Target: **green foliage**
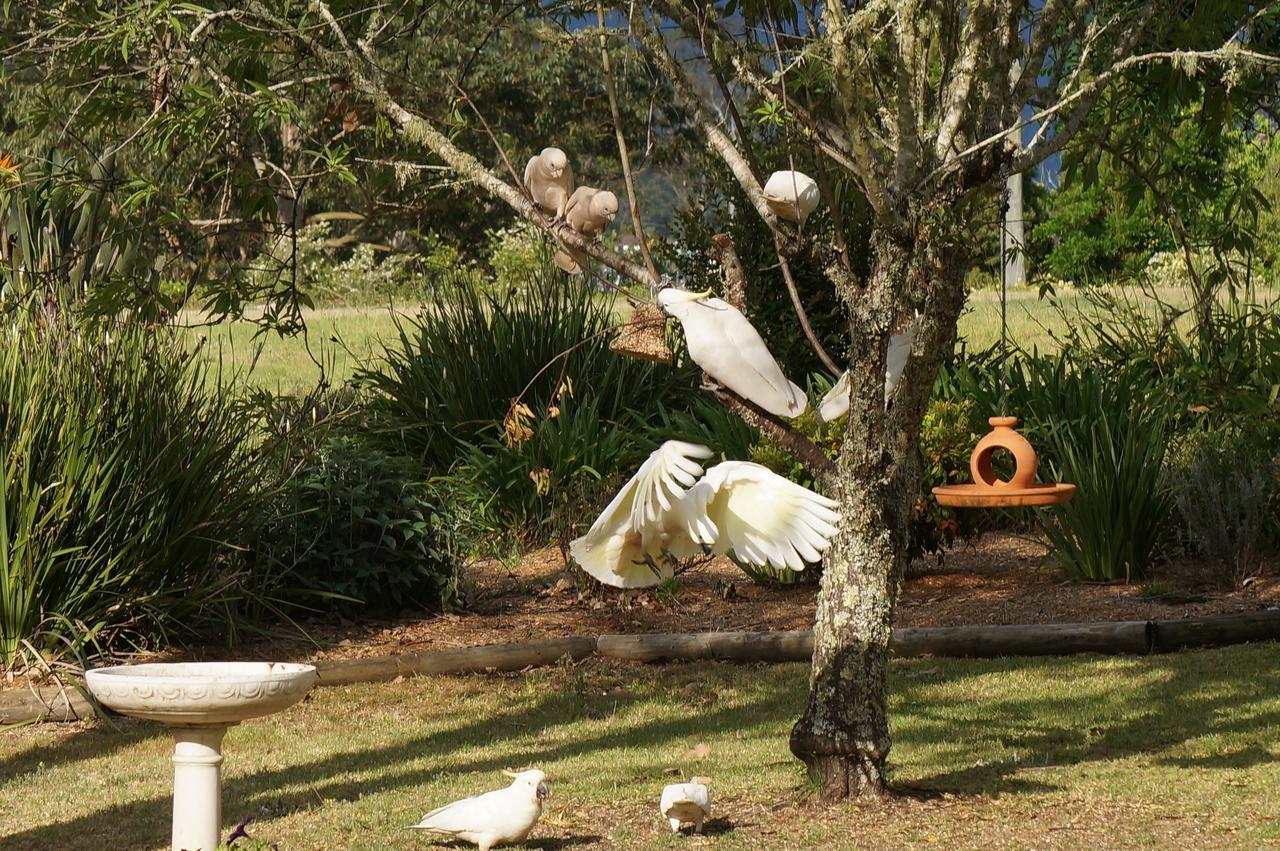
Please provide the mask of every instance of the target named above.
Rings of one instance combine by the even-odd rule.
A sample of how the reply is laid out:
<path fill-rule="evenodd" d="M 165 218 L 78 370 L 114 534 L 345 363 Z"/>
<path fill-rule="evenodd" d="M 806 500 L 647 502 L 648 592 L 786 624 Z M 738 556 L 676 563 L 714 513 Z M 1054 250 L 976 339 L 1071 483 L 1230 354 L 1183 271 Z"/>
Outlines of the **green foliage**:
<path fill-rule="evenodd" d="M 1136 370 L 1108 375 L 1090 366 L 1069 367 L 1064 360 L 1033 359 L 1026 362 L 1026 404 L 1027 419 L 1040 424 L 1042 480 L 1073 482 L 1078 488 L 1071 502 L 1039 513 L 1040 527 L 1051 543 L 1053 557 L 1074 577 L 1091 580 L 1132 580 L 1145 576 L 1167 540 L 1174 502 L 1163 476 L 1163 461 L 1169 433 L 1169 412 L 1155 387 L 1144 383 Z"/>
<path fill-rule="evenodd" d="M 0 664 L 9 667 L 21 643 L 42 634 L 80 646 L 91 641 L 105 647 L 124 637 L 139 644 L 213 625 L 234 633 L 236 604 L 257 591 L 235 549 L 248 535 L 261 510 L 260 467 L 252 447 L 253 415 L 218 390 L 197 359 L 164 334 L 133 326 L 106 331 L 71 326 L 56 318 L 40 324 L 22 322 L 4 331 L 0 355 Z"/>
<path fill-rule="evenodd" d="M 1046 252 L 1041 267 L 1056 278 L 1078 285 L 1108 282 L 1118 278 L 1135 278 L 1143 271 L 1153 251 L 1171 248 L 1167 230 L 1149 208 L 1127 210 L 1114 198 L 1103 183 L 1083 185 L 1069 184 L 1051 196 L 1045 220 L 1033 227 L 1030 239 Z"/>
<path fill-rule="evenodd" d="M 363 606 L 377 610 L 396 610 L 409 606 L 437 609 L 452 608 L 458 601 L 457 581 L 466 548 L 443 499 L 426 484 L 416 480 L 411 464 L 384 451 L 356 435 L 337 431 L 325 434 L 290 460 L 292 470 L 280 493 L 274 515 L 261 532 L 257 549 L 260 566 L 275 575 L 281 599 L 303 605 L 323 603 L 326 610 Z"/>
<path fill-rule="evenodd" d="M 974 405 L 972 399 L 956 400 L 935 399 L 930 402 L 921 425 L 920 444 L 922 475 L 920 493 L 913 507 L 907 558 L 916 559 L 928 554 L 940 554 L 957 540 L 974 536 L 980 531 L 984 518 L 981 512 L 965 512 L 939 505 L 932 494 L 932 487 L 970 482 L 969 465 L 970 452 L 978 439 L 971 426 L 974 415 Z"/>
<path fill-rule="evenodd" d="M 691 385 L 691 373 L 686 367 L 665 367 L 618 356 L 607 347 L 614 330 L 611 303 L 566 282 L 557 270 L 543 266 L 517 291 L 481 292 L 465 278 L 437 288 L 448 295 L 425 307 L 418 317 L 398 323 L 398 338 L 384 345 L 382 356 L 357 373 L 357 380 L 375 392 L 372 409 L 384 434 L 436 472 L 447 472 L 458 455 L 460 442 L 479 444 L 506 431 L 508 442 L 520 435 L 521 420 L 539 421 L 563 400 L 592 405 L 603 420 L 626 422 L 634 411 L 649 411 L 657 400 L 672 400 Z"/>
<path fill-rule="evenodd" d="M 1280 487 L 1276 486 L 1280 472 L 1280 430 L 1274 420 L 1266 424 L 1250 420 L 1239 425 L 1194 432 L 1176 443 L 1168 465 L 1168 476 L 1182 520 L 1198 552 L 1225 568 L 1236 582 L 1256 572 L 1263 557 L 1270 552 L 1280 531 Z"/>

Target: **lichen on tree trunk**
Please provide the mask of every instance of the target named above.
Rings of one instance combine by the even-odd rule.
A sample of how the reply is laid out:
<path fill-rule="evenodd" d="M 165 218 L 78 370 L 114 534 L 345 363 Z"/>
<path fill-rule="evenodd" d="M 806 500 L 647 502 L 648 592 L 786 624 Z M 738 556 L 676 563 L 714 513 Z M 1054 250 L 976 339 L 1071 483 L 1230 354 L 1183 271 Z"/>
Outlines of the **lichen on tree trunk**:
<path fill-rule="evenodd" d="M 851 355 L 849 416 L 836 474 L 836 495 L 841 505 L 841 521 L 826 558 L 815 620 L 815 646 L 807 705 L 791 733 L 791 750 L 806 764 L 824 799 L 880 796 L 886 792 L 885 766 L 891 745 L 886 703 L 886 678 L 895 607 L 903 575 L 910 511 L 921 481 L 916 442 L 933 381 L 944 351 L 950 351 L 963 298 L 958 257 L 943 257 L 926 247 L 929 234 L 918 234 L 926 240 L 905 245 L 882 238 L 875 240 L 873 269 L 865 287 L 837 283 L 848 310 L 852 339 L 864 341 Z M 884 397 L 885 357 L 889 336 L 897 327 L 904 312 L 921 307 L 911 361 L 887 408 Z"/>

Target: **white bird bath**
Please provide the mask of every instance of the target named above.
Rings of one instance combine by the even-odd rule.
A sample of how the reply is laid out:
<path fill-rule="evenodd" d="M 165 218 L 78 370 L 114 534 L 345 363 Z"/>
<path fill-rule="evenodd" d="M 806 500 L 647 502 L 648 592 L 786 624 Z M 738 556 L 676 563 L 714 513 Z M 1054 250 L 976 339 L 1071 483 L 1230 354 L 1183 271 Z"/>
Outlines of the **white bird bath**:
<path fill-rule="evenodd" d="M 221 821 L 221 744 L 227 729 L 243 720 L 276 713 L 301 700 L 318 676 L 313 665 L 259 662 L 214 662 L 131 665 L 87 670 L 86 687 L 100 703 L 120 714 L 162 722 L 174 736 L 174 798 L 171 848 L 175 851 L 215 851 L 219 845 Z"/>

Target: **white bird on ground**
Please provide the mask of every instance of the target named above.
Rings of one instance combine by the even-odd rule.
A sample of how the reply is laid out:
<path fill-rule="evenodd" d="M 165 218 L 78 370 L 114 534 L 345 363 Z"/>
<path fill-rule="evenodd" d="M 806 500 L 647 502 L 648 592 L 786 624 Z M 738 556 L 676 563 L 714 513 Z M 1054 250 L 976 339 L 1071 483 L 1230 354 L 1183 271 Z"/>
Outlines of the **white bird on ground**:
<path fill-rule="evenodd" d="M 693 777 L 689 782 L 667 785 L 663 790 L 660 803 L 660 812 L 669 822 L 673 833 L 678 833 L 681 825 L 685 823 L 693 824 L 695 832 L 701 833 L 710 810 L 710 802 L 707 784 L 709 779 L 702 777 Z"/>
<path fill-rule="evenodd" d="M 480 851 L 486 851 L 498 845 L 523 843 L 541 814 L 543 801 L 550 793 L 544 772 L 535 769 L 516 773 L 504 771 L 505 775 L 514 778 L 510 786 L 476 796 L 459 800 L 429 812 L 413 828 L 445 834 L 476 844 Z"/>
<path fill-rule="evenodd" d="M 610 191 L 581 186 L 574 190 L 567 203 L 565 213 L 565 221 L 577 233 L 598 240 L 609 223 L 613 221 L 619 209 L 619 203 L 615 194 Z M 563 270 L 571 274 L 580 274 L 586 261 L 586 255 L 573 249 L 561 248 L 553 257 L 554 262 Z"/>
<path fill-rule="evenodd" d="M 553 214 L 552 223 L 564 220 L 567 205 L 573 189 L 573 173 L 564 151 L 554 147 L 547 147 L 527 162 L 523 182 L 534 203 L 544 211 Z"/>
<path fill-rule="evenodd" d="M 891 336 L 887 349 L 885 387 L 884 392 L 886 405 L 893 390 L 900 380 L 910 355 L 911 347 L 914 340 L 914 328 L 909 328 Z M 845 371 L 837 382 L 824 396 L 819 406 L 818 417 L 822 422 L 831 422 L 847 414 L 850 402 L 849 372 Z"/>
<path fill-rule="evenodd" d="M 709 296 L 709 292 L 696 293 L 669 287 L 658 292 L 657 301 L 664 311 L 678 320 L 683 328 L 690 356 L 715 381 L 772 414 L 790 418 L 803 414 L 807 406 L 807 397 L 803 390 L 787 379 L 758 332 L 740 311 L 722 299 Z"/>
<path fill-rule="evenodd" d="M 704 471 L 697 462 L 714 454 L 706 446 L 669 440 L 652 453 L 633 477 L 616 495 L 583 537 L 570 542 L 572 557 L 591 575 L 607 585 L 625 588 L 651 587 L 674 575 L 675 562 L 699 554 L 727 554 L 751 564 L 803 570 L 807 562 L 818 562 L 836 530 L 837 503 L 751 462 L 725 461 Z"/>
<path fill-rule="evenodd" d="M 766 182 L 763 191 L 767 205 L 777 216 L 802 225 L 810 214 L 815 210 L 819 202 L 819 188 L 816 181 L 801 172 L 792 170 L 784 170 L 773 172 Z"/>

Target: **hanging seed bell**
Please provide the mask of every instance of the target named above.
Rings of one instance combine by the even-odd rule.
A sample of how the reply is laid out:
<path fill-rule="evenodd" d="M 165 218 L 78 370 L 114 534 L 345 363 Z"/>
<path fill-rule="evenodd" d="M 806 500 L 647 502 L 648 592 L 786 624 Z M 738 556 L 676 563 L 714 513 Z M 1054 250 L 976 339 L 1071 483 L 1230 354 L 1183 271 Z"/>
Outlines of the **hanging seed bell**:
<path fill-rule="evenodd" d="M 665 364 L 671 363 L 672 355 L 665 338 L 665 315 L 657 304 L 642 303 L 636 306 L 631 317 L 620 329 L 618 334 L 610 343 L 610 349 L 623 355 Z"/>

